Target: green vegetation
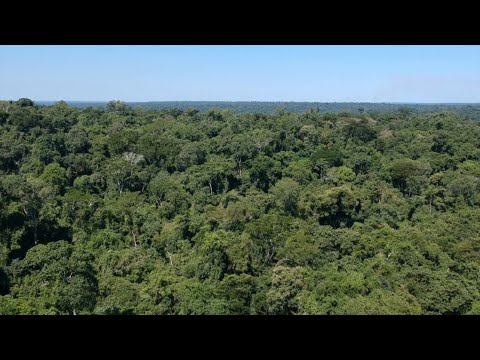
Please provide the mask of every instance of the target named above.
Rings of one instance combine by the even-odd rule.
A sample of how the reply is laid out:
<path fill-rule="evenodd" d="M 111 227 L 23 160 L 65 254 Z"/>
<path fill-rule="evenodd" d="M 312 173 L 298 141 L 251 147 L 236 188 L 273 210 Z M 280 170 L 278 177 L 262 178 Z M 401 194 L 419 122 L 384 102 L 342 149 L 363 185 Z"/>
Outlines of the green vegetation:
<path fill-rule="evenodd" d="M 222 109 L 151 109 L 113 101 L 103 107 L 78 108 L 60 102 L 52 106 L 40 106 L 25 98 L 15 102 L 0 102 L 0 314 L 480 314 L 480 123 L 473 120 L 477 110 L 427 111 L 406 108 L 372 111 L 368 106 L 356 104 L 361 111 L 324 112 L 316 108 L 298 113 L 285 109 L 271 113 L 248 113 Z"/>
<path fill-rule="evenodd" d="M 160 101 L 158 102 L 130 102 L 125 104 L 135 108 L 166 110 L 173 114 L 176 112 L 186 112 L 193 115 L 193 112 L 207 112 L 214 108 L 225 110 L 231 110 L 237 113 L 257 113 L 270 114 L 286 112 L 303 113 L 311 109 L 316 109 L 322 112 L 344 112 L 355 114 L 386 112 L 399 112 L 404 115 L 413 113 L 416 114 L 428 112 L 454 111 L 462 117 L 466 117 L 480 121 L 480 104 L 412 104 L 390 103 L 356 103 L 342 102 L 338 103 L 292 102 L 269 102 L 237 101 L 233 102 L 225 101 Z M 110 105 L 106 102 L 88 102 L 75 101 L 67 103 L 71 106 L 79 108 L 98 107 L 102 109 Z M 38 102 L 39 105 L 54 105 L 56 102 L 48 101 Z"/>

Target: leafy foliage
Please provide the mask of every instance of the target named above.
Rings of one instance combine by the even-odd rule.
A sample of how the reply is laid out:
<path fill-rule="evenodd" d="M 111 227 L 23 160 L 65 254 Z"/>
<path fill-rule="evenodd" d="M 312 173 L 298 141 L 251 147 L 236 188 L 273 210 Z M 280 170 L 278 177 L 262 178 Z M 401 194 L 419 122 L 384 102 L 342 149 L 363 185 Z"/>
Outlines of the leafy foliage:
<path fill-rule="evenodd" d="M 118 101 L 94 107 L 57 103 L 47 107 L 24 99 L 0 103 L 0 314 L 480 314 L 480 124 L 475 106 L 415 106 L 404 108 L 387 104 L 319 104 L 311 109 L 300 103 L 275 104 L 227 103 L 214 107 L 209 103 L 144 104 L 140 107 Z"/>

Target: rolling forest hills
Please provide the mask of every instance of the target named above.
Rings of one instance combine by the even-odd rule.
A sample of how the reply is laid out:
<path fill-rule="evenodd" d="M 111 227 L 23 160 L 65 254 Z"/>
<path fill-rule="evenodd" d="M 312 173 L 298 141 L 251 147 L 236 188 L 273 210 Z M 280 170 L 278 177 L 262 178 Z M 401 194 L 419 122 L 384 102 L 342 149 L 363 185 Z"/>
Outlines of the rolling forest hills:
<path fill-rule="evenodd" d="M 462 314 L 480 314 L 480 124 L 477 120 L 479 107 L 454 105 L 439 108 L 374 104 L 331 105 L 341 107 L 275 108 L 271 105 L 238 104 L 238 109 L 177 104 L 163 108 L 114 102 L 102 106 L 39 105 L 25 98 L 14 102 L 0 101 L 0 314 Z"/>

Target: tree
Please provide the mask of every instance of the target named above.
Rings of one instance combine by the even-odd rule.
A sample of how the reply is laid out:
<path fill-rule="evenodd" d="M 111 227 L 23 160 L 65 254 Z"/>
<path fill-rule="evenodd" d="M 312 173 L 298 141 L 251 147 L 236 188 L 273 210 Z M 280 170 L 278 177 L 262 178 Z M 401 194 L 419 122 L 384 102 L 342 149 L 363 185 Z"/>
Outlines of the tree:
<path fill-rule="evenodd" d="M 124 112 L 128 109 L 128 105 L 124 102 L 117 100 L 108 102 L 106 109 L 106 110 L 110 112 Z"/>
<path fill-rule="evenodd" d="M 338 166 L 342 164 L 342 156 L 340 152 L 336 150 L 332 149 L 327 149 L 321 146 L 311 157 L 311 163 L 314 170 L 316 172 L 320 175 L 320 178 L 323 178 L 326 173 L 326 170 L 330 167 L 334 166 Z"/>
<path fill-rule="evenodd" d="M 407 180 L 413 179 L 417 176 L 430 173 L 431 169 L 428 164 L 423 164 L 417 161 L 409 159 L 398 159 L 393 162 L 390 168 L 391 175 L 395 185 L 399 187 L 402 192 L 404 192 L 407 186 Z"/>
<path fill-rule="evenodd" d="M 274 138 L 274 134 L 270 131 L 266 129 L 254 129 L 250 135 L 254 145 L 257 151 L 261 153 L 264 152 L 267 148 L 272 142 Z"/>
<path fill-rule="evenodd" d="M 181 315 L 221 315 L 228 314 L 229 303 L 222 297 L 218 288 L 212 284 L 202 283 L 192 279 L 187 279 L 173 286 L 174 290 L 175 304 L 174 313 Z"/>
<path fill-rule="evenodd" d="M 362 119 L 359 121 L 353 120 L 348 122 L 343 129 L 343 134 L 347 140 L 352 139 L 358 142 L 368 142 L 376 139 L 377 135 L 377 130 L 373 126 L 369 124 L 368 120 Z"/>
<path fill-rule="evenodd" d="M 32 127 L 39 126 L 42 118 L 33 107 L 21 107 L 16 109 L 12 112 L 8 118 L 9 123 L 16 127 L 19 131 L 24 132 L 28 132 Z"/>
<path fill-rule="evenodd" d="M 253 183 L 255 183 L 258 188 L 264 191 L 268 191 L 269 187 L 274 184 L 278 177 L 280 177 L 281 171 L 280 163 L 266 156 L 260 155 L 254 159 L 251 163 L 250 175 Z"/>
<path fill-rule="evenodd" d="M 19 107 L 23 107 L 34 106 L 34 102 L 31 100 L 27 98 L 20 98 L 17 102 L 17 104 Z"/>
<path fill-rule="evenodd" d="M 39 230 L 42 219 L 42 210 L 44 207 L 54 195 L 54 190 L 49 186 L 42 179 L 33 177 L 26 178 L 16 175 L 10 175 L 4 179 L 4 185 L 16 202 L 16 213 L 25 219 L 25 224 L 29 230 L 32 239 L 25 242 L 29 245 L 36 245 L 39 243 L 41 234 Z"/>
<path fill-rule="evenodd" d="M 316 216 L 320 224 L 331 225 L 335 227 L 346 226 L 351 226 L 355 220 L 361 205 L 359 200 L 354 194 L 350 188 L 346 186 L 339 187 L 335 187 L 325 191 L 319 189 L 316 191 L 304 194 L 303 198 L 300 205 L 302 213 L 306 216 Z"/>
<path fill-rule="evenodd" d="M 339 167 L 335 167 L 330 169 L 327 173 L 327 177 L 328 181 L 332 181 L 335 185 L 342 185 L 346 183 L 349 183 L 354 181 L 356 176 L 354 172 L 351 168 L 345 166 L 341 166 Z"/>
<path fill-rule="evenodd" d="M 40 178 L 47 184 L 53 187 L 58 192 L 62 192 L 67 184 L 66 170 L 57 163 L 51 163 L 45 167 L 44 171 Z"/>
<path fill-rule="evenodd" d="M 352 315 L 419 315 L 422 313 L 422 309 L 416 298 L 404 289 L 400 289 L 394 292 L 381 289 L 375 289 L 367 296 L 362 295 L 354 298 L 349 298 L 342 307 L 341 313 Z"/>
<path fill-rule="evenodd" d="M 230 274 L 225 276 L 219 286 L 224 297 L 226 298 L 229 305 L 229 314 L 246 315 L 250 315 L 250 304 L 255 291 L 255 278 L 247 274 L 242 274 L 238 275 Z"/>
<path fill-rule="evenodd" d="M 263 270 L 267 266 L 269 266 L 277 260 L 278 253 L 278 249 L 282 246 L 285 241 L 285 237 L 291 225 L 290 218 L 274 214 L 267 214 L 258 219 L 247 224 L 245 231 L 248 236 L 246 239 L 250 248 L 251 268 L 255 271 Z"/>
<path fill-rule="evenodd" d="M 136 148 L 136 152 L 144 156 L 147 163 L 166 169 L 167 169 L 174 164 L 176 158 L 180 151 L 179 143 L 176 139 L 162 135 L 159 135 L 151 133 L 147 133 L 138 140 Z"/>
<path fill-rule="evenodd" d="M 279 265 L 274 267 L 272 277 L 272 287 L 267 293 L 267 301 L 269 314 L 287 315 L 296 313 L 297 311 L 296 297 L 301 290 L 305 288 L 304 269 L 300 267 L 291 268 Z"/>
<path fill-rule="evenodd" d="M 199 143 L 187 143 L 182 149 L 176 158 L 175 163 L 176 168 L 180 171 L 184 171 L 190 167 L 194 165 L 198 165 L 202 164 L 205 160 L 206 153 L 204 147 Z"/>
<path fill-rule="evenodd" d="M 299 195 L 299 189 L 300 185 L 295 181 L 289 178 L 285 178 L 278 181 L 272 189 L 271 191 L 274 195 L 276 199 L 279 208 L 286 212 L 288 214 L 296 214 L 297 210 L 297 203 Z"/>
<path fill-rule="evenodd" d="M 164 209 L 166 213 L 169 217 L 176 213 L 180 213 L 188 209 L 189 197 L 187 193 L 180 184 L 176 183 L 166 172 L 159 172 L 155 178 L 150 183 L 148 187 L 149 194 L 159 209 Z"/>
<path fill-rule="evenodd" d="M 290 235 L 285 242 L 285 243 L 279 250 L 279 255 L 282 259 L 286 259 L 290 262 L 296 265 L 302 266 L 309 265 L 313 264 L 316 259 L 320 254 L 320 246 L 311 235 L 304 231 L 303 231 Z"/>
<path fill-rule="evenodd" d="M 65 136 L 65 144 L 66 148 L 69 152 L 76 153 L 83 153 L 87 152 L 91 144 L 87 134 L 84 129 L 78 128 L 72 128 Z"/>
<path fill-rule="evenodd" d="M 109 186 L 112 190 L 117 191 L 121 194 L 126 189 L 132 189 L 137 179 L 136 172 L 136 168 L 134 164 L 132 164 L 124 159 L 119 157 L 114 157 L 116 158 L 111 158 L 106 167 L 107 172 L 105 175 L 109 184 Z"/>
<path fill-rule="evenodd" d="M 257 144 L 260 144 L 260 147 L 264 146 L 259 139 L 256 143 L 253 136 L 250 136 L 246 134 L 239 134 L 232 138 L 229 142 L 229 150 L 233 157 L 237 165 L 237 171 L 239 176 L 242 176 L 243 165 L 247 160 L 251 159 L 259 148 Z"/>
<path fill-rule="evenodd" d="M 208 279 L 215 280 L 222 280 L 226 273 L 229 266 L 228 256 L 226 250 L 226 242 L 228 234 L 221 232 L 217 233 L 211 233 L 203 238 L 198 251 L 199 258 L 194 260 L 195 266 L 195 272 L 196 276 L 200 281 L 204 281 Z"/>
<path fill-rule="evenodd" d="M 1 109 L 0 110 L 0 125 L 4 125 L 6 123 L 9 116 L 9 113 Z"/>
<path fill-rule="evenodd" d="M 302 185 L 308 184 L 312 180 L 313 176 L 311 169 L 312 167 L 311 162 L 307 159 L 296 161 L 290 162 L 287 167 L 283 172 L 284 176 L 290 177 L 297 182 Z"/>
<path fill-rule="evenodd" d="M 14 298 L 32 301 L 33 313 L 40 313 L 46 310 L 51 310 L 55 313 L 73 315 L 90 312 L 94 308 L 98 289 L 94 271 L 92 265 L 92 256 L 76 249 L 65 241 L 49 243 L 45 245 L 41 244 L 29 250 L 25 258 L 12 266 L 25 275 L 21 277 L 14 276 L 14 283 L 12 293 Z"/>
<path fill-rule="evenodd" d="M 191 167 L 189 170 L 190 182 L 196 187 L 208 186 L 210 196 L 212 194 L 228 190 L 229 178 L 232 177 L 234 169 L 234 162 L 219 156 L 211 156 L 204 164 Z"/>

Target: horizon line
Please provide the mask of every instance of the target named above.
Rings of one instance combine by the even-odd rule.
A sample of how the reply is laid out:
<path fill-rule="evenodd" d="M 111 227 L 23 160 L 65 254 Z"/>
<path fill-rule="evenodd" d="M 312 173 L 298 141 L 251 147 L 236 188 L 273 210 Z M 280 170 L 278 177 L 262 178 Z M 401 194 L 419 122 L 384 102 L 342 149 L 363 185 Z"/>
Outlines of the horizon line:
<path fill-rule="evenodd" d="M 422 102 L 400 101 L 301 101 L 279 100 L 159 100 L 137 101 L 129 101 L 116 99 L 112 100 L 36 100 L 30 99 L 33 101 L 39 103 L 53 103 L 63 101 L 67 103 L 107 103 L 113 101 L 121 101 L 127 103 L 174 103 L 178 102 L 206 103 L 310 103 L 314 104 L 316 103 L 323 104 L 330 103 L 371 104 L 406 104 L 429 105 L 479 105 L 480 101 L 476 102 Z M 0 99 L 0 101 L 18 101 L 16 100 L 12 100 Z"/>

